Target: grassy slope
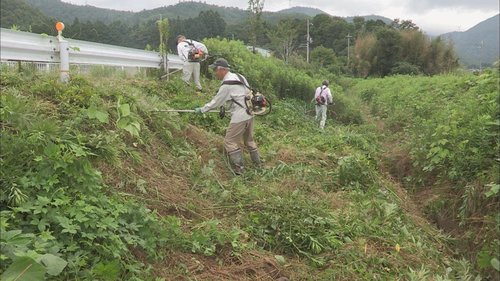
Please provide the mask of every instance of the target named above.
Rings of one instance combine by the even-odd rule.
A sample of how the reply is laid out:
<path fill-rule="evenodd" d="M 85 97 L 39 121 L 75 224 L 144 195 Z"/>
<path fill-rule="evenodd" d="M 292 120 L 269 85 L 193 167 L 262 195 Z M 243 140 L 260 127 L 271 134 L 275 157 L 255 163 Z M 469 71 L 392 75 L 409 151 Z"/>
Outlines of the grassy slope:
<path fill-rule="evenodd" d="M 249 167 L 246 177 L 233 177 L 227 168 L 227 163 L 222 151 L 222 135 L 228 119 L 220 120 L 214 115 L 201 116 L 151 113 L 156 108 L 192 108 L 209 100 L 209 95 L 196 95 L 175 79 L 168 83 L 139 78 L 127 79 L 100 73 L 91 77 L 77 77 L 68 85 L 58 85 L 55 77 L 20 75 L 2 71 L 2 127 L 4 135 L 15 137 L 23 131 L 43 133 L 43 120 L 53 120 L 54 143 L 69 134 L 78 135 L 79 143 L 92 155 L 86 156 L 101 173 L 105 196 L 116 197 L 125 202 L 139 202 L 157 213 L 156 228 L 136 235 L 154 243 L 130 244 L 114 258 L 122 260 L 116 278 L 125 279 L 135 277 L 160 276 L 168 280 L 272 280 L 280 276 L 290 277 L 294 280 L 371 280 L 418 279 L 418 275 L 444 276 L 448 266 L 453 269 L 451 275 L 465 276 L 468 269 L 466 262 L 456 263 L 448 254 L 446 238 L 422 218 L 414 206 L 406 200 L 405 192 L 378 172 L 377 129 L 372 125 L 347 126 L 330 124 L 324 132 L 317 131 L 311 117 L 311 108 L 292 100 L 275 102 L 275 111 L 271 116 L 257 119 L 256 140 L 267 163 L 262 171 Z M 70 262 L 60 279 L 73 278 L 77 275 L 99 277 L 99 263 L 91 259 L 85 264 L 74 264 L 74 250 L 68 249 L 69 243 L 56 230 L 61 226 L 55 221 L 48 224 L 63 250 L 56 254 Z M 34 214 L 19 207 L 32 202 L 32 198 L 16 201 L 6 199 L 11 195 L 7 189 L 2 195 L 3 208 L 12 218 L 4 230 L 19 229 L 39 235 L 39 231 L 23 219 L 23 213 Z M 120 127 L 116 119 L 125 112 L 116 103 L 131 105 L 131 121 L 140 123 L 140 132 L 135 136 Z M 2 164 L 7 167 L 17 161 L 32 165 L 37 157 L 20 155 Z M 99 121 L 95 113 L 89 113 L 90 106 L 100 113 L 108 112 L 108 120 Z M 152 266 L 148 274 L 134 266 L 137 260 Z M 9 178 L 10 182 L 19 183 L 19 178 L 30 175 L 26 173 Z M 39 149 L 45 152 L 50 144 L 41 143 Z M 86 240 L 75 233 L 71 240 Z M 217 83 L 211 82 L 209 93 L 215 90 Z M 100 255 L 99 260 L 114 260 Z"/>
<path fill-rule="evenodd" d="M 499 114 L 498 95 L 498 71 L 489 69 L 480 75 L 460 74 L 443 75 L 432 77 L 416 77 L 402 76 L 383 79 L 359 80 L 351 90 L 366 101 L 369 113 L 385 135 L 385 151 L 381 163 L 383 167 L 408 189 L 410 189 L 419 207 L 431 221 L 454 238 L 453 249 L 473 261 L 476 267 L 482 270 L 482 276 L 494 281 L 499 272 L 493 268 L 493 260 L 498 257 L 498 190 L 494 192 L 494 187 L 498 188 L 499 169 L 498 160 L 499 143 L 498 134 L 498 118 Z"/>

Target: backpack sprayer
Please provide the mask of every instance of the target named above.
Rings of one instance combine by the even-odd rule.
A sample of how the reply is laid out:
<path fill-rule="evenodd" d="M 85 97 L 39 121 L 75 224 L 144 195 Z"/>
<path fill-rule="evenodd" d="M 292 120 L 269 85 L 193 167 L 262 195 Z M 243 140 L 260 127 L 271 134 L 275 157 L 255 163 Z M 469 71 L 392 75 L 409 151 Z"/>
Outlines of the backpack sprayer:
<path fill-rule="evenodd" d="M 219 54 L 207 54 L 209 55 L 205 55 L 202 57 L 197 61 L 195 61 L 200 63 L 207 62 L 210 64 L 210 60 L 214 59 L 216 57 L 222 56 Z M 167 73 L 160 76 L 160 80 L 166 79 L 167 78 L 171 75 L 177 72 L 182 71 L 182 67 L 181 69 L 178 69 L 172 72 Z M 202 67 L 201 72 L 204 73 L 203 71 L 204 71 Z"/>

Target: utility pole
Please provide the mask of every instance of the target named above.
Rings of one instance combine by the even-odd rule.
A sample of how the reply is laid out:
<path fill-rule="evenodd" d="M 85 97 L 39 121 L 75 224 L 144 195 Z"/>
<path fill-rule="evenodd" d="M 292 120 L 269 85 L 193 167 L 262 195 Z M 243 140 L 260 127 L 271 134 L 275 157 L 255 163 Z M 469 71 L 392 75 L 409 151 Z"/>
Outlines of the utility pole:
<path fill-rule="evenodd" d="M 309 23 L 309 19 L 305 20 L 307 21 L 307 36 L 306 49 L 307 47 L 306 56 L 306 60 L 308 64 L 309 62 L 310 44 L 311 40 L 309 30 L 310 30 L 309 26 L 313 24 L 311 23 Z"/>
<path fill-rule="evenodd" d="M 481 73 L 482 71 L 482 56 L 484 44 L 484 42 L 482 39 L 478 47 L 480 49 L 479 60 L 479 69 Z"/>
<path fill-rule="evenodd" d="M 346 37 L 348 42 L 347 53 L 347 65 L 349 68 L 350 62 L 350 40 L 352 37 L 348 32 L 348 35 Z"/>

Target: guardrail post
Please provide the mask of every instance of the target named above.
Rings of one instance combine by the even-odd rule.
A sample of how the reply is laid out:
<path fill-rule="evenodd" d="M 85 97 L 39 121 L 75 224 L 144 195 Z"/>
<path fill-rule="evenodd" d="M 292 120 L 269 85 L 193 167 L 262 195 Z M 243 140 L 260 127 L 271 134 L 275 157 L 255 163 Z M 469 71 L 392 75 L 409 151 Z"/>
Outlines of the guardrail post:
<path fill-rule="evenodd" d="M 69 74 L 69 45 L 67 41 L 59 39 L 60 61 L 60 78 L 61 82 L 65 83 L 69 82 L 70 77 Z"/>
<path fill-rule="evenodd" d="M 167 77 L 167 81 L 169 81 L 169 65 L 168 54 L 165 54 L 164 56 L 165 66 L 165 70 Z"/>
<path fill-rule="evenodd" d="M 62 36 L 62 30 L 64 29 L 64 25 L 61 21 L 56 24 L 56 28 L 58 31 L 58 36 L 57 36 L 59 43 L 60 65 L 60 81 L 64 83 L 68 83 L 70 78 L 69 73 L 69 44 Z"/>

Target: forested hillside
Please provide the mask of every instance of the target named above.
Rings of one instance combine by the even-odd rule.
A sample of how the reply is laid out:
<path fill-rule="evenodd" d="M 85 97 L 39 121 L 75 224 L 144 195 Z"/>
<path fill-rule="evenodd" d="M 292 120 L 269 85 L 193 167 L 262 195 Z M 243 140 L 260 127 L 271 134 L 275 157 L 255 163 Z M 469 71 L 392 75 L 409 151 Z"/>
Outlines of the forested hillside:
<path fill-rule="evenodd" d="M 176 4 L 138 12 L 127 12 L 89 6 L 82 6 L 66 3 L 59 0 L 25 0 L 30 4 L 39 9 L 46 14 L 71 24 L 75 18 L 86 21 L 88 20 L 93 22 L 98 21 L 108 24 L 119 20 L 131 25 L 138 24 L 152 19 L 157 20 L 161 14 L 164 18 L 177 19 L 187 19 L 196 17 L 201 12 L 210 10 L 221 14 L 228 24 L 239 24 L 246 21 L 248 17 L 248 12 L 245 7 L 241 8 L 220 6 L 199 2 L 192 1 L 188 2 L 181 2 Z M 264 12 L 263 16 L 267 21 L 276 22 L 281 18 L 292 15 L 299 18 L 324 13 L 321 11 L 316 11 L 313 15 L 310 10 L 298 8 L 291 13 L 285 11 L 284 13 L 268 12 Z"/>
<path fill-rule="evenodd" d="M 136 14 L 132 12 L 114 10 L 108 9 L 104 9 L 88 5 L 82 6 L 76 5 L 58 0 L 14 0 L 16 3 L 25 2 L 38 9 L 48 16 L 64 22 L 67 24 L 71 24 L 77 18 L 86 22 L 88 21 L 93 22 L 103 22 L 107 24 L 120 20 L 121 21 L 136 24 L 138 23 L 134 19 Z"/>
<path fill-rule="evenodd" d="M 291 8 L 284 9 L 280 11 L 279 12 L 279 13 L 291 15 L 296 16 L 294 15 L 302 14 L 311 17 L 313 17 L 319 14 L 325 14 L 325 12 L 321 10 L 316 8 L 306 7 L 293 7 Z"/>
<path fill-rule="evenodd" d="M 438 37 L 433 39 L 428 37 L 410 20 L 395 20 L 388 25 L 382 20 L 366 20 L 362 17 L 356 17 L 349 22 L 342 18 L 321 14 L 315 16 L 310 20 L 314 26 L 309 33 L 312 39 L 310 57 L 310 65 L 306 63 L 306 51 L 303 38 L 306 34 L 306 19 L 288 18 L 280 20 L 275 24 L 262 19 L 256 26 L 245 21 L 230 25 L 223 19 L 230 14 L 229 10 L 220 13 L 215 10 L 204 10 L 192 18 L 182 19 L 178 17 L 169 19 L 169 28 L 167 45 L 172 52 L 176 52 L 175 37 L 179 34 L 186 34 L 190 39 L 200 40 L 217 37 L 229 38 L 269 48 L 273 51 L 274 56 L 296 67 L 304 69 L 325 69 L 331 73 L 364 77 L 380 77 L 399 74 L 421 74 L 430 75 L 449 72 L 460 66 L 452 45 Z M 67 24 L 64 33 L 66 37 L 143 49 L 159 49 L 159 36 L 157 25 L 158 18 L 151 17 L 135 24 L 120 19 L 107 24 L 101 21 L 92 22 L 77 18 L 72 24 Z M 31 19 L 25 16 L 18 19 L 22 26 L 29 30 Z M 207 4 L 186 2 L 178 4 L 174 7 L 202 6 Z M 349 51 L 352 55 L 348 61 L 348 35 L 352 37 Z M 53 33 L 52 28 L 47 27 L 44 33 Z M 10 10 L 2 8 L 3 14 L 8 14 Z M 142 13 L 154 13 L 149 10 Z M 21 3 L 25 0 L 15 0 Z M 160 9 L 169 10 L 169 7 Z"/>
<path fill-rule="evenodd" d="M 466 31 L 443 34 L 443 38 L 446 38 L 452 41 L 457 52 L 460 56 L 463 63 L 479 68 L 481 63 L 484 66 L 490 66 L 499 60 L 500 52 L 500 15 L 496 15 L 480 23 Z"/>
<path fill-rule="evenodd" d="M 344 18 L 332 16 L 315 9 L 295 7 L 278 12 L 263 12 L 256 42 L 258 46 L 271 49 L 277 57 L 300 64 L 304 60 L 305 54 L 306 18 L 310 18 L 314 25 L 311 29 L 312 48 L 316 50 L 314 61 L 334 72 L 362 76 L 383 76 L 393 74 L 410 74 L 414 73 L 431 74 L 446 72 L 457 67 L 459 63 L 468 67 L 491 66 L 498 60 L 498 16 L 491 18 L 464 32 L 455 32 L 431 39 L 410 20 L 391 20 L 377 15 Z M 183 2 L 175 5 L 137 12 L 124 12 L 88 6 L 79 6 L 56 0 L 7 0 L 2 2 L 2 17 L 1 26 L 5 28 L 17 27 L 22 30 L 40 33 L 54 33 L 52 25 L 56 20 L 65 22 L 67 27 L 66 33 L 68 37 L 143 49 L 147 46 L 155 47 L 159 45 L 155 24 L 161 17 L 170 19 L 171 27 L 168 41 L 171 50 L 175 51 L 174 39 L 177 34 L 183 33 L 196 40 L 217 36 L 241 40 L 250 44 L 252 31 L 249 22 L 249 12 L 243 9 L 217 6 L 199 2 Z M 351 47 L 355 60 L 347 61 L 347 35 L 351 35 Z M 400 30 L 399 34 L 378 32 L 385 28 Z M 26 3 L 30 4 L 34 9 L 27 7 Z M 407 31 L 414 31 L 411 35 Z M 364 50 L 368 46 L 370 50 Z"/>
<path fill-rule="evenodd" d="M 55 280 L 276 280 L 281 277 L 290 280 L 497 280 L 498 272 L 498 162 L 498 70 L 493 70 L 479 75 L 461 74 L 426 77 L 397 76 L 383 79 L 363 79 L 341 78 L 325 70 L 320 72 L 298 69 L 275 58 L 265 59 L 248 51 L 241 42 L 212 39 L 204 41 L 210 49 L 224 57 L 257 88 L 273 99 L 273 113 L 256 119 L 255 138 L 266 164 L 261 169 L 247 165 L 247 172 L 238 178 L 231 173 L 222 146 L 224 132 L 229 120 L 210 113 L 202 115 L 157 112 L 158 108 L 193 109 L 210 100 L 219 83 L 207 75 L 202 82 L 207 90 L 205 94 L 197 94 L 176 76 L 166 82 L 144 76 L 129 77 L 120 71 L 96 67 L 86 75 L 73 73 L 69 84 L 60 84 L 56 75 L 33 72 L 29 68 L 1 71 L 1 92 L 0 123 L 2 130 L 0 208 L 1 280 L 14 280 L 19 277 Z M 330 79 L 335 103 L 330 109 L 326 128 L 321 132 L 313 119 L 312 91 L 325 78 Z M 450 229 L 439 224 L 439 215 L 443 222 L 452 221 Z"/>
<path fill-rule="evenodd" d="M 0 7 L 0 26 L 4 28 L 14 28 L 35 33 L 53 33 L 55 29 L 54 25 L 56 21 L 50 18 L 40 11 L 24 1 L 18 0 L 2 0 Z"/>

